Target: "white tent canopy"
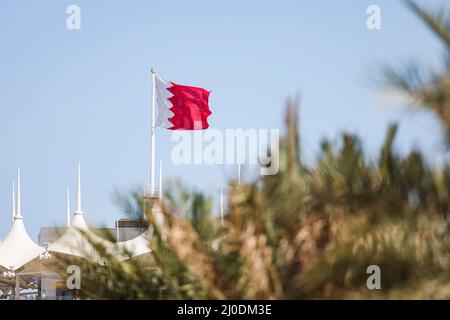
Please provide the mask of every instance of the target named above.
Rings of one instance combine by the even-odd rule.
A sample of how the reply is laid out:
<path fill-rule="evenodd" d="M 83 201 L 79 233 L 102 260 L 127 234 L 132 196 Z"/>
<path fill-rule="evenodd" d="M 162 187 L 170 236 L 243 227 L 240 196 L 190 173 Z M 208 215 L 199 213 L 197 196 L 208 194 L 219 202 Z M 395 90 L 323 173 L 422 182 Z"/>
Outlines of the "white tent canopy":
<path fill-rule="evenodd" d="M 82 214 L 75 214 L 73 221 L 70 227 L 66 230 L 62 236 L 48 247 L 48 251 L 52 252 L 75 256 L 92 260 L 101 264 L 101 259 L 100 257 L 91 243 L 87 238 L 95 242 L 99 242 L 99 244 L 106 245 L 106 240 L 101 239 L 92 232 L 87 225 Z"/>
<path fill-rule="evenodd" d="M 113 252 L 117 255 L 119 260 L 125 260 L 129 258 L 123 254 L 127 252 L 133 257 L 139 256 L 151 252 L 149 245 L 151 234 L 151 230 L 147 229 L 144 233 L 134 238 L 127 241 L 118 242 L 114 244 L 112 248 Z"/>
<path fill-rule="evenodd" d="M 10 231 L 0 246 L 0 265 L 6 269 L 14 271 L 18 269 L 44 252 L 45 248 L 39 246 L 32 241 L 25 228 L 23 221 L 23 217 L 16 217 L 12 227 Z"/>
<path fill-rule="evenodd" d="M 93 233 L 86 223 L 82 214 L 75 214 L 72 224 L 59 239 L 50 245 L 48 249 L 51 252 L 75 256 L 88 259 L 101 264 L 104 262 L 93 245 L 93 242 L 104 247 L 108 253 L 116 255 L 119 260 L 123 261 L 129 258 L 125 253 L 128 252 L 132 257 L 142 255 L 151 252 L 149 245 L 149 230 L 136 237 L 127 241 L 113 243 L 102 238 Z"/>
<path fill-rule="evenodd" d="M 17 209 L 14 202 L 13 207 L 15 212 L 13 224 L 10 231 L 0 246 L 0 266 L 11 271 L 15 271 L 37 257 L 46 250 L 44 248 L 37 245 L 33 241 L 29 236 L 26 230 L 21 212 L 20 185 L 20 169 L 18 169 L 17 200 Z"/>
<path fill-rule="evenodd" d="M 75 256 L 88 259 L 101 264 L 104 262 L 93 245 L 95 243 L 101 245 L 111 254 L 116 254 L 119 260 L 125 260 L 129 257 L 122 255 L 126 249 L 132 256 L 136 256 L 151 252 L 148 239 L 149 233 L 148 231 L 133 239 L 117 243 L 113 243 L 102 238 L 93 233 L 85 221 L 83 213 L 81 209 L 81 175 L 79 166 L 78 173 L 77 198 L 77 206 L 72 223 L 62 236 L 47 248 L 51 252 Z"/>

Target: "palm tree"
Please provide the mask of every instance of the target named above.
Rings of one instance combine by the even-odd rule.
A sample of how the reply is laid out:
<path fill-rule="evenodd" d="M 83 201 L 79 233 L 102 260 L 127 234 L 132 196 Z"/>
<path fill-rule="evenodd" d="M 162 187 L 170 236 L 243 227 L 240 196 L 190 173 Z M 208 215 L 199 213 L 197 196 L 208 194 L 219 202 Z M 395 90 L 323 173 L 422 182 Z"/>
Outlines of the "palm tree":
<path fill-rule="evenodd" d="M 445 128 L 447 141 L 450 143 L 450 17 L 447 10 L 443 8 L 435 12 L 418 5 L 415 1 L 409 0 L 405 0 L 405 3 L 436 36 L 444 46 L 444 57 L 439 71 L 433 70 L 427 70 L 419 65 L 414 63 L 407 64 L 404 68 L 400 69 L 389 67 L 384 67 L 384 74 L 386 82 L 388 85 L 398 89 L 409 97 L 413 103 L 433 112 L 438 117 Z"/>
<path fill-rule="evenodd" d="M 83 278 L 83 295 L 96 298 L 160 299 L 167 298 L 183 299 L 371 298 L 450 298 L 450 229 L 449 225 L 450 183 L 450 164 L 436 169 L 427 163 L 421 153 L 413 150 L 407 155 L 399 155 L 393 148 L 398 126 L 394 123 L 389 127 L 377 160 L 369 160 L 365 154 L 362 141 L 355 135 L 347 132 L 341 134 L 337 141 L 323 140 L 316 161 L 309 165 L 302 161 L 298 121 L 299 99 L 287 103 L 285 114 L 285 131 L 280 144 L 280 171 L 277 175 L 259 177 L 239 185 L 230 180 L 224 224 L 212 213 L 210 196 L 177 184 L 166 192 L 165 202 L 152 204 L 162 208 L 158 214 L 135 193 L 131 197 L 133 201 L 123 201 L 125 212 L 139 212 L 155 230 L 149 245 L 153 250 L 150 263 L 133 259 L 121 264 L 102 248 L 98 248 L 108 263 L 104 267 L 84 261 L 76 261 L 89 276 Z M 428 78 L 411 68 L 404 71 L 385 70 L 390 84 L 404 91 L 422 106 L 436 112 L 450 133 L 448 68 L 439 74 Z M 411 1 L 405 1 L 410 9 L 419 15 L 446 45 L 448 57 L 450 45 L 449 25 L 443 13 L 433 14 L 421 8 Z M 379 266 L 382 273 L 382 290 L 369 290 L 366 285 L 367 269 L 371 265 Z"/>

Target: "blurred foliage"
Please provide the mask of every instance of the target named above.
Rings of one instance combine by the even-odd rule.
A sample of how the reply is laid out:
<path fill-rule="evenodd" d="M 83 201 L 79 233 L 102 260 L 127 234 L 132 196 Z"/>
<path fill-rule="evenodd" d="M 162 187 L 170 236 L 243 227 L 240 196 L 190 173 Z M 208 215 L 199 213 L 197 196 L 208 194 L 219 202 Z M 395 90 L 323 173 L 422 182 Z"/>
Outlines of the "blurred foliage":
<path fill-rule="evenodd" d="M 145 215 L 153 229 L 151 262 L 134 258 L 120 264 L 105 252 L 107 267 L 87 263 L 91 277 L 83 279 L 83 295 L 96 298 L 179 299 L 235 299 L 372 298 L 450 298 L 450 221 L 449 208 L 450 186 L 450 168 L 448 164 L 438 168 L 430 166 L 418 150 L 404 155 L 397 154 L 394 147 L 397 125 L 393 124 L 388 128 L 384 142 L 376 160 L 370 160 L 357 136 L 346 132 L 334 140 L 323 140 L 316 160 L 309 166 L 302 159 L 299 135 L 299 99 L 287 102 L 285 113 L 285 132 L 280 143 L 280 172 L 272 176 L 262 176 L 240 184 L 229 181 L 226 209 L 223 224 L 212 208 L 212 199 L 202 193 L 190 190 L 177 180 L 166 191 L 164 201 L 144 204 L 141 196 L 119 197 L 126 213 L 139 212 Z M 436 112 L 444 124 L 450 128 L 448 113 L 450 85 L 448 69 L 426 80 L 411 71 L 401 73 L 390 70 L 386 72 L 391 84 L 411 95 L 417 103 Z M 450 24 L 443 14 L 434 15 L 407 0 L 408 5 L 444 42 L 450 53 Z M 381 290 L 369 290 L 366 285 L 368 265 L 378 265 L 381 269 Z"/>
<path fill-rule="evenodd" d="M 443 7 L 439 10 L 431 10 L 418 5 L 417 2 L 410 0 L 404 0 L 404 2 L 409 9 L 421 19 L 443 45 L 444 51 L 443 57 L 438 71 L 432 67 L 412 62 L 406 63 L 400 68 L 388 66 L 385 66 L 382 71 L 386 84 L 390 86 L 398 89 L 407 96 L 412 103 L 432 112 L 438 117 L 446 131 L 446 141 L 450 143 L 450 39 L 450 22 L 449 7 Z"/>

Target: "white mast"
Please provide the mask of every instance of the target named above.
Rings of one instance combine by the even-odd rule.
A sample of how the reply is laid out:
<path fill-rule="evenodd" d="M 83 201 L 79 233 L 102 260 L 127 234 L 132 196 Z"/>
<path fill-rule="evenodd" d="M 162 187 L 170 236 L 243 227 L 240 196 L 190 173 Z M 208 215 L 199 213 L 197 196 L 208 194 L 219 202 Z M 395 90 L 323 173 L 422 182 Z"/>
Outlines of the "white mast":
<path fill-rule="evenodd" d="M 12 185 L 12 216 L 11 221 L 13 224 L 15 217 L 16 213 L 16 209 L 15 192 L 16 192 L 15 189 L 15 183 L 13 180 Z"/>
<path fill-rule="evenodd" d="M 16 213 L 15 218 L 22 218 L 21 211 L 21 176 L 20 167 L 18 167 L 17 172 L 17 202 Z"/>
<path fill-rule="evenodd" d="M 155 68 L 151 68 L 152 80 L 152 110 L 151 143 L 151 174 L 150 181 L 151 179 L 150 188 L 150 196 L 154 196 L 155 188 L 155 168 L 156 146 L 156 109 L 155 111 L 156 105 L 156 81 L 155 83 L 156 72 Z"/>
<path fill-rule="evenodd" d="M 241 165 L 242 164 L 238 163 L 238 185 L 242 184 L 241 183 Z"/>
<path fill-rule="evenodd" d="M 67 186 L 67 202 L 66 215 L 66 219 L 67 227 L 70 227 L 70 199 L 69 186 Z"/>
<path fill-rule="evenodd" d="M 82 215 L 83 213 L 83 212 L 81 208 L 81 165 L 79 161 L 78 166 L 78 171 L 77 190 L 77 205 L 75 213 L 75 215 Z"/>

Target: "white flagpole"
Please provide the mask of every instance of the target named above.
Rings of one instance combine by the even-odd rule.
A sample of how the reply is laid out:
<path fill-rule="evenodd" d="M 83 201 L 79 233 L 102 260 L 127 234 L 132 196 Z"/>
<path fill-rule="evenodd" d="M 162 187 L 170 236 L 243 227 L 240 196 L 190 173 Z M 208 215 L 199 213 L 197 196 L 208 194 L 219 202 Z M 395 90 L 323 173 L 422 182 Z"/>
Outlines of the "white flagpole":
<path fill-rule="evenodd" d="M 155 80 L 156 72 L 155 68 L 151 68 L 152 80 L 152 117 L 151 140 L 151 177 L 150 192 L 150 196 L 154 196 L 155 188 L 155 168 L 156 146 L 156 109 L 155 111 L 156 105 L 156 85 Z"/>
<path fill-rule="evenodd" d="M 241 165 L 242 164 L 238 163 L 238 185 L 242 184 L 241 183 Z"/>

